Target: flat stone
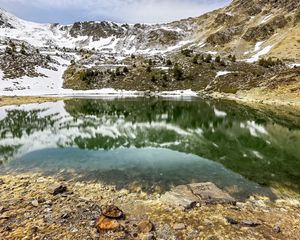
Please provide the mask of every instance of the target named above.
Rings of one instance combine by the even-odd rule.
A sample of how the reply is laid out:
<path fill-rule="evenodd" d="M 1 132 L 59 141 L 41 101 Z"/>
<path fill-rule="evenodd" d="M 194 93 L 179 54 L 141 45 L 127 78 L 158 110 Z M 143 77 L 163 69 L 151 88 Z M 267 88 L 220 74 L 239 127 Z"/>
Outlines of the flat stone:
<path fill-rule="evenodd" d="M 113 205 L 110 205 L 102 207 L 102 214 L 106 217 L 110 218 L 115 219 L 121 218 L 123 215 L 122 209 L 121 211 L 118 207 L 117 207 Z"/>
<path fill-rule="evenodd" d="M 262 224 L 257 222 L 246 220 L 244 220 L 240 222 L 241 224 L 241 225 L 249 227 L 256 227 Z"/>
<path fill-rule="evenodd" d="M 96 227 L 99 232 L 104 231 L 115 231 L 119 229 L 120 227 L 120 225 L 117 220 L 108 218 L 104 216 L 102 216 L 98 218 L 96 222 Z"/>
<path fill-rule="evenodd" d="M 141 221 L 138 225 L 139 226 L 137 226 L 140 233 L 150 233 L 153 229 L 153 224 L 148 220 L 143 220 L 145 221 Z"/>
<path fill-rule="evenodd" d="M 185 224 L 181 223 L 176 223 L 173 225 L 173 229 L 176 230 L 182 230 L 186 228 Z"/>
<path fill-rule="evenodd" d="M 172 189 L 172 191 L 167 192 L 163 195 L 161 197 L 161 201 L 168 204 L 172 206 L 178 206 L 188 209 L 192 208 L 196 206 L 197 202 L 199 202 L 199 198 L 196 197 L 186 185 L 181 185 Z"/>
<path fill-rule="evenodd" d="M 49 187 L 49 193 L 53 194 L 51 195 L 56 195 L 64 193 L 67 191 L 67 187 L 65 185 L 61 184 L 57 185 L 56 185 Z"/>
<path fill-rule="evenodd" d="M 196 183 L 190 184 L 188 185 L 194 195 L 195 195 L 199 198 L 201 203 L 212 204 L 225 203 L 234 204 L 236 203 L 235 199 L 225 192 L 220 189 L 214 184 L 210 182 L 206 182 L 208 183 Z"/>

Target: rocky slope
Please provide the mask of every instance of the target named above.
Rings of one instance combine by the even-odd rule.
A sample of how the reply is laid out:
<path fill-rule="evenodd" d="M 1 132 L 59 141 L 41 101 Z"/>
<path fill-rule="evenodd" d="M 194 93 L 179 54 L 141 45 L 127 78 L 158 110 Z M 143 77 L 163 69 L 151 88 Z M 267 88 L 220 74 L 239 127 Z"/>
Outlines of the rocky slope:
<path fill-rule="evenodd" d="M 31 92 L 15 92 L 24 89 L 31 89 L 31 83 L 25 84 L 20 79 L 29 78 L 39 82 L 45 80 L 47 86 L 55 84 L 56 91 L 40 91 L 40 94 L 59 94 L 63 92 L 62 87 L 80 90 L 97 89 L 105 87 L 112 87 L 120 89 L 141 90 L 165 90 L 192 89 L 196 91 L 205 90 L 232 92 L 242 89 L 257 87 L 267 78 L 276 76 L 284 67 L 274 68 L 264 64 L 263 68 L 255 63 L 263 57 L 270 57 L 283 60 L 288 64 L 300 62 L 300 40 L 299 36 L 300 28 L 300 2 L 296 0 L 235 0 L 228 6 L 203 15 L 199 17 L 186 19 L 164 24 L 149 25 L 145 24 L 119 24 L 105 21 L 77 22 L 71 25 L 49 24 L 40 24 L 24 21 L 12 15 L 4 10 L 0 10 L 0 66 L 1 70 L 0 91 L 5 95 L 14 93 L 31 95 Z M 11 41 L 17 44 L 16 54 L 7 51 Z M 29 54 L 19 54 L 24 44 Z M 228 89 L 227 81 L 235 83 L 241 81 Z M 14 79 L 18 86 L 7 79 Z M 167 64 L 167 60 L 172 60 L 173 64 Z M 241 78 L 245 79 L 246 84 L 242 83 Z M 216 57 L 221 55 L 221 61 Z M 125 72 L 120 75 L 120 69 Z M 212 58 L 207 62 L 206 57 Z M 182 75 L 177 79 L 176 74 Z M 227 55 L 234 56 L 234 60 Z"/>

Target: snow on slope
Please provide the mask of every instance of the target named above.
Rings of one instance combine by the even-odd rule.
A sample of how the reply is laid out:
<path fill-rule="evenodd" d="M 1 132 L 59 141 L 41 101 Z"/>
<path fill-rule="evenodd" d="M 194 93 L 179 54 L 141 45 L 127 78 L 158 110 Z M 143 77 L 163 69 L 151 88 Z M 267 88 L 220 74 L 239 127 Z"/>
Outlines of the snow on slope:
<path fill-rule="evenodd" d="M 184 26 L 173 26 L 172 24 L 154 25 L 150 25 L 143 24 L 143 27 L 138 27 L 126 24 L 127 28 L 122 25 L 109 22 L 90 22 L 88 26 L 85 26 L 86 29 L 73 29 L 74 25 L 46 24 L 41 24 L 22 20 L 0 8 L 0 19 L 12 27 L 12 28 L 0 26 L 0 39 L 10 38 L 25 41 L 36 47 L 49 47 L 84 48 L 102 50 L 115 53 L 131 54 L 136 51 L 143 50 L 145 53 L 160 50 L 165 50 L 174 44 L 169 45 L 157 44 L 155 40 L 152 47 L 147 46 L 153 37 L 151 34 L 156 31 L 158 35 L 162 35 L 161 31 L 169 31 L 173 33 L 177 33 L 180 38 L 177 43 L 181 42 L 181 46 L 184 42 L 185 38 L 189 36 L 189 31 L 183 31 Z M 98 37 L 99 31 L 105 32 L 106 37 Z M 96 38 L 90 35 L 83 35 L 93 31 L 95 31 Z M 119 36 L 115 35 L 120 32 Z M 91 31 L 88 27 L 92 27 Z"/>

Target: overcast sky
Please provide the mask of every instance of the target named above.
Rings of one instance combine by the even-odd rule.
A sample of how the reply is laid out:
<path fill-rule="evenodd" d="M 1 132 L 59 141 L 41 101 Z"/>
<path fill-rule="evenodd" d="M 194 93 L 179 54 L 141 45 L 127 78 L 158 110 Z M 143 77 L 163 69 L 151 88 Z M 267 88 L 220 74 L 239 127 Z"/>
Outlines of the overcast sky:
<path fill-rule="evenodd" d="M 20 18 L 37 22 L 52 23 L 72 23 L 76 21 L 91 20 L 106 20 L 118 22 L 136 23 L 140 22 L 145 23 L 154 23 L 165 22 L 194 16 L 198 16 L 205 12 L 224 6 L 231 2 L 231 0 L 0 0 L 0 6 L 5 9 L 11 12 Z"/>

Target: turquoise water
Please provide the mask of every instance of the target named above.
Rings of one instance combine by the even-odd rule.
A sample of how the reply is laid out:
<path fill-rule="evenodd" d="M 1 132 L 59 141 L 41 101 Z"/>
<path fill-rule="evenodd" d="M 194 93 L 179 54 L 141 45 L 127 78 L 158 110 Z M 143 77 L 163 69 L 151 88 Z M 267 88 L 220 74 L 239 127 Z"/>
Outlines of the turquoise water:
<path fill-rule="evenodd" d="M 30 171 L 53 175 L 59 174 L 85 180 L 93 180 L 115 185 L 120 188 L 124 187 L 141 186 L 145 191 L 166 190 L 175 185 L 206 181 L 211 181 L 235 195 L 244 197 L 254 193 L 262 193 L 274 197 L 274 189 L 300 193 L 300 117 L 293 113 L 293 116 L 282 116 L 241 106 L 230 102 L 205 100 L 198 98 L 176 100 L 168 99 L 137 98 L 135 99 L 74 99 L 52 103 L 20 105 L 0 108 L 0 159 L 2 163 L 0 169 L 2 173 L 10 171 L 25 172 Z"/>

